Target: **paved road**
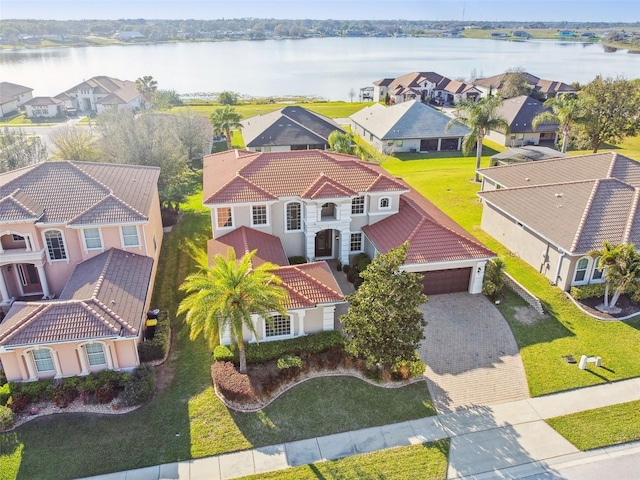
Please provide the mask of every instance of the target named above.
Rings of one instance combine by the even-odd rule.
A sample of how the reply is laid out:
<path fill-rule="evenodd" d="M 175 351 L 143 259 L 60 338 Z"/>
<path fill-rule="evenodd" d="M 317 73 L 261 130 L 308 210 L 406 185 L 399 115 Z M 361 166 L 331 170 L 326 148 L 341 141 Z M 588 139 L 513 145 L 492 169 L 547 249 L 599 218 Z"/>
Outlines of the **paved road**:
<path fill-rule="evenodd" d="M 69 126 L 73 126 L 80 121 L 81 117 L 77 117 L 73 118 L 69 118 L 64 122 L 49 126 L 16 126 L 6 125 L 8 128 L 13 129 L 20 130 L 28 134 L 37 136 L 41 138 L 47 150 L 48 155 L 51 156 L 57 150 L 52 140 L 52 136 L 57 129 L 63 128 Z M 78 128 L 89 128 L 84 126 L 79 126 Z"/>
<path fill-rule="evenodd" d="M 429 389 L 438 412 L 443 413 L 463 407 L 494 405 L 529 398 L 528 386 L 524 369 L 516 342 L 507 322 L 494 305 L 484 295 L 471 295 L 467 293 L 456 293 L 430 296 L 428 302 L 421 307 L 428 324 L 425 330 L 425 339 L 419 350 L 421 358 L 427 366 L 426 375 Z"/>

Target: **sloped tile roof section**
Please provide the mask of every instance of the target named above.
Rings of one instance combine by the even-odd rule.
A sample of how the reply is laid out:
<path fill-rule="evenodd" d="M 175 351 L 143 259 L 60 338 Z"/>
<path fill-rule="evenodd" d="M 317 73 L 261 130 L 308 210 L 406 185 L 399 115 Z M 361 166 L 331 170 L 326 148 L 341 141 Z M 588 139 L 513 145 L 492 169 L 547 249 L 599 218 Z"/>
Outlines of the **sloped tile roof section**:
<path fill-rule="evenodd" d="M 210 197 L 205 199 L 204 203 L 238 203 L 264 201 L 272 201 L 277 199 L 277 197 L 254 184 L 245 178 L 237 176 L 226 185 L 224 189 L 218 192 Z"/>
<path fill-rule="evenodd" d="M 31 99 L 24 103 L 25 106 L 45 106 L 62 104 L 64 102 L 61 100 L 53 97 L 49 97 L 39 96 L 40 97 L 35 97 Z"/>
<path fill-rule="evenodd" d="M 324 176 L 345 190 L 361 193 L 366 192 L 377 192 L 407 190 L 406 186 L 392 177 L 378 165 L 360 161 L 352 156 L 317 150 L 303 150 L 301 151 L 259 153 L 253 152 L 233 151 L 207 156 L 204 160 L 204 192 L 205 204 L 224 203 L 213 200 L 231 195 L 226 191 L 233 188 L 232 180 L 237 176 L 243 178 L 277 198 L 290 196 L 301 197 L 317 182 L 319 177 Z M 386 176 L 385 183 L 380 182 L 379 176 Z"/>
<path fill-rule="evenodd" d="M 461 124 L 456 123 L 452 125 L 450 129 L 446 130 L 451 118 L 415 99 L 388 107 L 378 104 L 367 107 L 355 113 L 350 117 L 353 122 L 369 131 L 382 140 L 453 137 L 462 137 L 468 133 L 469 129 Z"/>
<path fill-rule="evenodd" d="M 209 259 L 216 255 L 221 255 L 226 257 L 228 249 L 233 248 L 238 258 L 254 250 L 258 250 L 252 260 L 256 266 L 268 262 L 278 265 L 288 265 L 288 260 L 279 237 L 244 226 L 243 226 L 216 239 L 210 239 L 208 242 L 208 255 Z"/>
<path fill-rule="evenodd" d="M 77 265 L 58 300 L 28 303 L 24 302 L 15 302 L 4 321 L 0 326 L 0 346 L 16 345 L 38 344 L 106 337 L 136 337 L 140 331 L 145 313 L 146 300 L 153 267 L 153 259 L 117 249 L 111 249 Z"/>
<path fill-rule="evenodd" d="M 405 242 L 409 243 L 406 264 L 414 264 L 475 259 L 485 259 L 495 257 L 494 253 L 482 245 L 431 203 L 414 190 L 400 198 L 400 212 L 372 225 L 363 227 L 363 231 L 381 253 L 386 253 L 390 250 L 401 245 Z"/>
<path fill-rule="evenodd" d="M 112 197 L 144 217 L 148 217 L 156 189 L 159 173 L 159 168 L 137 166 L 82 162 L 46 162 L 31 167 L 0 175 L 0 201 L 12 195 L 29 210 L 40 214 L 39 221 L 43 223 L 66 223 L 81 216 L 107 198 Z M 20 190 L 20 199 L 15 193 Z"/>
<path fill-rule="evenodd" d="M 18 221 L 35 221 L 41 217 L 43 212 L 43 207 L 27 194 L 18 188 L 17 190 L 4 198 L 0 199 L 0 223 L 8 223 Z"/>
<path fill-rule="evenodd" d="M 249 118 L 243 121 L 242 133 L 247 147 L 254 147 L 270 145 L 277 146 L 327 144 L 329 135 L 335 130 L 345 132 L 336 122 L 329 118 L 298 106 L 290 106 L 270 113 Z"/>
<path fill-rule="evenodd" d="M 533 119 L 538 115 L 551 110 L 543 106 L 542 102 L 526 95 L 520 96 L 504 100 L 503 104 L 497 109 L 497 113 L 505 119 L 509 123 L 511 133 L 515 133 L 530 132 L 534 131 L 532 124 Z M 556 132 L 558 128 L 558 123 L 545 123 L 537 125 L 535 132 Z"/>
<path fill-rule="evenodd" d="M 289 293 L 288 304 L 285 306 L 289 309 L 314 307 L 320 304 L 341 302 L 344 300 L 344 296 L 327 263 L 325 262 L 314 262 L 309 264 L 287 266 L 283 267 L 273 272 L 282 279 L 282 285 Z"/>
<path fill-rule="evenodd" d="M 478 170 L 481 175 L 506 188 L 549 184 L 609 178 L 616 178 L 623 182 L 636 187 L 640 187 L 640 164 L 634 160 L 614 152 L 604 152 L 600 153 L 543 160 L 482 169 Z"/>
<path fill-rule="evenodd" d="M 146 221 L 147 217 L 126 204 L 114 196 L 110 195 L 102 200 L 79 216 L 69 222 L 69 225 L 79 226 L 82 225 L 92 225 L 113 224 L 143 222 Z"/>
<path fill-rule="evenodd" d="M 96 101 L 97 104 L 108 105 L 114 105 L 127 104 L 141 96 L 141 95 L 138 91 L 135 83 L 130 81 L 123 81 L 121 87 L 103 98 Z"/>
<path fill-rule="evenodd" d="M 33 88 L 28 87 L 8 82 L 0 82 L 0 96 L 4 101 L 5 97 L 12 98 L 18 97 L 19 95 L 33 91 Z"/>
<path fill-rule="evenodd" d="M 320 199 L 321 198 L 337 198 L 354 196 L 358 193 L 338 184 L 325 175 L 324 174 L 320 176 L 316 182 L 310 186 L 308 190 L 301 195 L 302 198 Z"/>

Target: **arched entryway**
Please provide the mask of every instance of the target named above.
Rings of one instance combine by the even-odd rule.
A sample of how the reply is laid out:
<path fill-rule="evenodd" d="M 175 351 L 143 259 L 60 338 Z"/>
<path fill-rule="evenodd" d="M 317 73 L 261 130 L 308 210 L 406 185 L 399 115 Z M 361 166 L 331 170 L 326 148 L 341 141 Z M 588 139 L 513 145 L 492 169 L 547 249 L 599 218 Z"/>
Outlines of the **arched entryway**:
<path fill-rule="evenodd" d="M 333 258 L 334 254 L 334 239 L 335 235 L 333 229 L 326 229 L 316 233 L 315 242 L 315 258 Z"/>

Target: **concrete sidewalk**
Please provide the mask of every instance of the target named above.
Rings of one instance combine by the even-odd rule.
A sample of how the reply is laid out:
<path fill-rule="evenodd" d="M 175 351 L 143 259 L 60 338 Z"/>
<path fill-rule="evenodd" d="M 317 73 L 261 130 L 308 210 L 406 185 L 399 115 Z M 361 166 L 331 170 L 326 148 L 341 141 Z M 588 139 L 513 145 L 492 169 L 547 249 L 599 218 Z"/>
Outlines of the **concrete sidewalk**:
<path fill-rule="evenodd" d="M 640 399 L 640 377 L 556 394 L 492 406 L 480 406 L 410 421 L 215 456 L 93 477 L 88 477 L 94 480 L 202 480 L 229 479 L 327 460 L 331 460 L 393 447 L 451 438 L 448 473 L 448 478 L 490 479 L 495 478 L 525 478 L 552 472 L 561 466 L 593 462 L 621 455 L 640 454 L 640 442 L 586 452 L 580 452 L 543 421 L 548 418 Z"/>

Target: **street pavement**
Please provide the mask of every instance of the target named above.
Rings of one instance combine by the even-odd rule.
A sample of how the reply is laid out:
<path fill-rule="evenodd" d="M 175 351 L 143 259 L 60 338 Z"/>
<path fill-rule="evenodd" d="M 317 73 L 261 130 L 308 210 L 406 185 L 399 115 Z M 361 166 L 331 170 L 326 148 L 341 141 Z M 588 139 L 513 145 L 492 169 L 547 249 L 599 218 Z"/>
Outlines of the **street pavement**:
<path fill-rule="evenodd" d="M 421 419 L 264 447 L 204 458 L 91 477 L 90 480 L 222 480 L 271 471 L 395 447 L 421 443 L 446 438 L 451 438 L 448 473 L 448 478 L 483 480 L 499 478 L 554 479 L 578 480 L 587 479 L 636 479 L 640 477 L 640 442 L 636 442 L 584 452 L 579 451 L 545 423 L 545 419 L 614 404 L 640 400 L 640 377 L 581 389 L 491 406 L 465 408 Z"/>

